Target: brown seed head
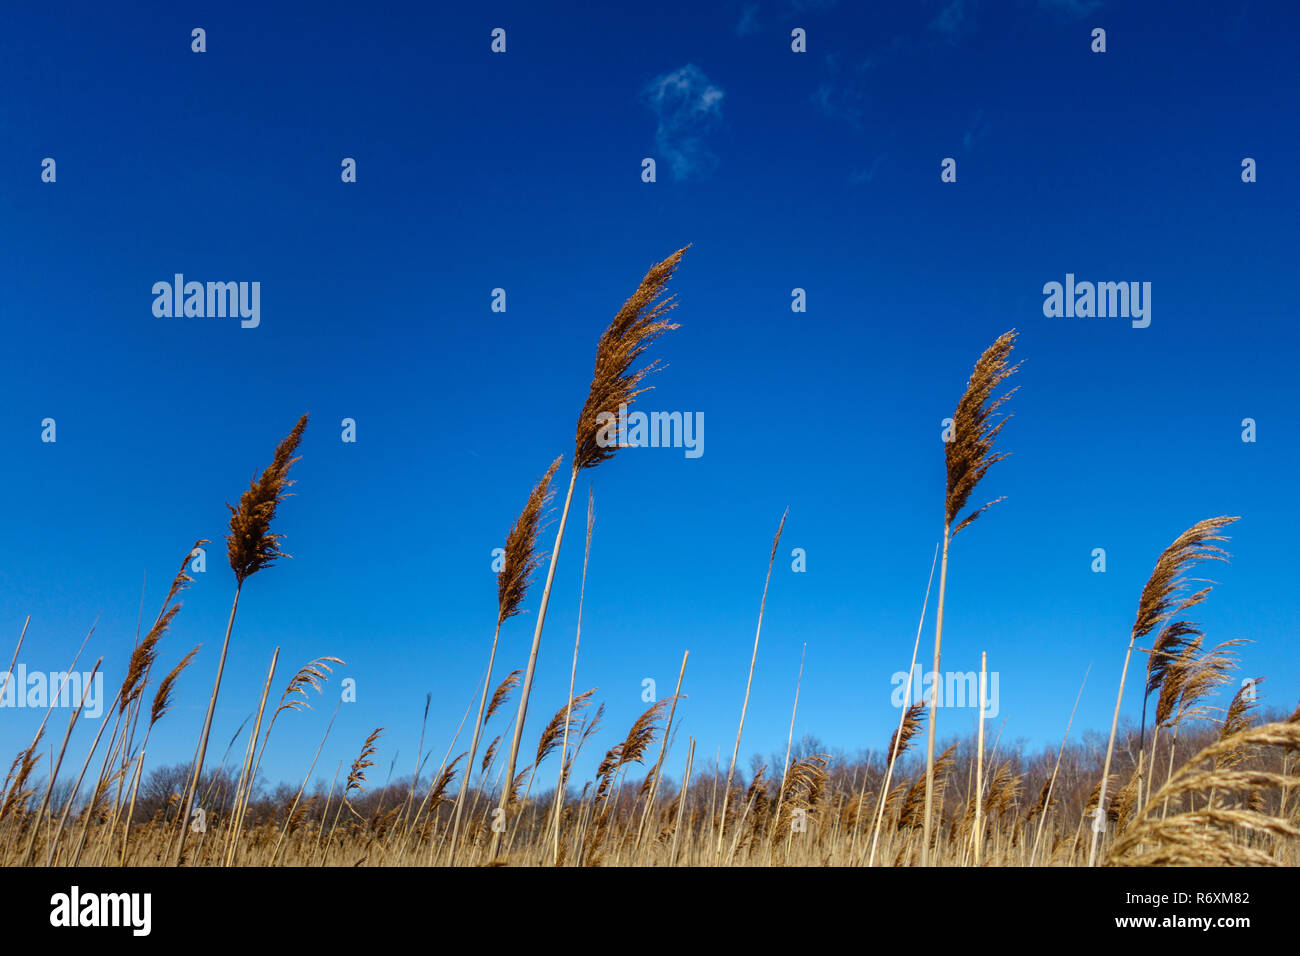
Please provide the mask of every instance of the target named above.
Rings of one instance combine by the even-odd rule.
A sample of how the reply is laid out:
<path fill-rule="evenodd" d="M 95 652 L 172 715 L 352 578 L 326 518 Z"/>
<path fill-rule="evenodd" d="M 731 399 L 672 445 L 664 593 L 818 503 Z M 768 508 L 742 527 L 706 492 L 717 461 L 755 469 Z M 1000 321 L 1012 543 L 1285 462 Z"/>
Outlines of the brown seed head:
<path fill-rule="evenodd" d="M 366 779 L 365 770 L 375 764 L 370 758 L 377 752 L 376 741 L 381 735 L 384 727 L 374 729 L 365 741 L 362 750 L 352 765 L 347 780 L 345 795 L 354 790 L 363 790 Z"/>
<path fill-rule="evenodd" d="M 291 467 L 298 459 L 294 457 L 309 416 L 303 415 L 289 434 L 278 445 L 272 462 L 261 475 L 242 495 L 238 507 L 227 505 L 232 514 L 228 539 L 228 554 L 231 567 L 239 583 L 286 555 L 278 548 L 281 535 L 271 533 L 270 529 L 278 505 L 286 495 L 286 490 L 292 483 L 287 477 Z"/>
<path fill-rule="evenodd" d="M 541 516 L 552 499 L 553 493 L 551 481 L 562 459 L 557 458 L 533 488 L 525 506 L 507 536 L 502 570 L 498 577 L 499 625 L 509 618 L 518 614 L 535 570 L 542 560 L 535 552 Z"/>
<path fill-rule="evenodd" d="M 501 740 L 501 735 L 497 735 L 491 742 L 485 752 L 481 761 L 480 772 L 485 773 L 490 764 L 491 764 Z"/>
<path fill-rule="evenodd" d="M 141 696 L 150 671 L 156 658 L 158 643 L 169 628 L 180 607 L 171 603 L 178 594 L 189 586 L 194 580 L 185 571 L 196 550 L 209 543 L 207 539 L 198 539 L 183 561 L 166 596 L 162 611 L 149 631 L 133 651 L 119 697 L 119 713 L 124 712 L 127 707 Z"/>
<path fill-rule="evenodd" d="M 1211 542 L 1227 541 L 1226 536 L 1216 533 L 1219 529 L 1237 520 L 1237 517 L 1220 516 L 1202 521 L 1183 532 L 1161 555 L 1142 593 L 1133 630 L 1136 639 L 1144 637 L 1169 618 L 1203 600 L 1208 588 L 1187 598 L 1183 598 L 1188 580 L 1182 575 L 1198 561 L 1211 560 L 1227 561 L 1228 554 Z"/>
<path fill-rule="evenodd" d="M 485 713 L 483 722 L 484 726 L 507 700 L 510 692 L 522 680 L 522 670 L 517 669 L 510 672 L 496 690 Z"/>
<path fill-rule="evenodd" d="M 175 684 L 180 675 L 191 663 L 199 650 L 200 645 L 191 650 L 160 682 L 152 704 L 150 726 L 156 723 L 166 712 L 169 707 Z"/>
<path fill-rule="evenodd" d="M 143 640 L 135 647 L 128 664 L 128 669 L 119 693 L 119 713 L 123 712 L 143 693 L 146 676 L 150 670 L 156 657 L 157 644 L 170 626 L 174 618 L 181 608 L 181 604 L 174 604 L 165 609 Z"/>
<path fill-rule="evenodd" d="M 330 664 L 345 665 L 344 661 L 335 657 L 325 656 L 313 660 L 306 665 L 291 679 L 283 693 L 272 719 L 284 710 L 298 710 L 310 707 L 307 689 L 311 688 L 323 694 L 323 685 L 332 671 Z"/>
<path fill-rule="evenodd" d="M 945 446 L 947 489 L 945 501 L 945 522 L 953 526 L 974 490 L 991 466 L 1006 457 L 1007 453 L 993 454 L 995 440 L 1010 416 L 1005 414 L 994 421 L 995 412 L 1018 390 L 1012 389 L 995 398 L 993 394 L 1002 383 L 1019 369 L 1019 365 L 1007 366 L 1007 359 L 1014 346 L 1017 331 L 1011 330 L 1000 336 L 981 356 L 977 362 L 953 416 L 953 437 Z M 955 525 L 953 535 L 972 522 L 999 498 L 980 507 Z"/>
<path fill-rule="evenodd" d="M 624 304 L 600 338 L 589 394 L 577 421 L 574 468 L 581 469 L 594 467 L 613 456 L 619 446 L 609 440 L 611 418 L 616 418 L 622 405 L 631 405 L 635 397 L 645 390 L 636 388 L 644 378 L 660 367 L 657 360 L 636 371 L 630 367 L 661 334 L 677 327 L 662 318 L 677 305 L 672 297 L 660 298 L 688 246 L 680 249 L 648 271 L 637 290 Z"/>
<path fill-rule="evenodd" d="M 579 719 L 582 713 L 589 705 L 596 688 L 572 698 L 571 702 L 560 708 L 544 730 L 540 738 L 534 763 L 538 767 L 546 757 L 550 755 L 563 739 L 567 724 L 571 731 L 575 721 Z"/>
<path fill-rule="evenodd" d="M 906 753 L 910 741 L 920 729 L 922 723 L 925 717 L 925 702 L 917 702 L 908 708 L 903 720 L 901 728 L 896 730 L 891 736 L 889 747 L 886 753 L 885 760 L 886 764 L 892 761 L 896 761 Z"/>

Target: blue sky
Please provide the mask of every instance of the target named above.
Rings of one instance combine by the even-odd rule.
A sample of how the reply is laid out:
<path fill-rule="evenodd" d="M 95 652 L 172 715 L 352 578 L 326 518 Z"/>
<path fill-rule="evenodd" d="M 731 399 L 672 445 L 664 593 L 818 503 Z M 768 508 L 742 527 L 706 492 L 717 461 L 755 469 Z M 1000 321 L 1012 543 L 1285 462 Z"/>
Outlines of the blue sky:
<path fill-rule="evenodd" d="M 150 748 L 150 764 L 188 760 L 202 720 L 235 581 L 224 561 L 227 510 L 302 412 L 312 417 L 277 525 L 292 556 L 245 586 L 209 754 L 216 755 L 255 704 L 273 647 L 282 648 L 276 694 L 297 666 L 323 654 L 347 660 L 310 711 L 281 718 L 264 765 L 270 779 L 301 779 L 346 675 L 359 699 L 343 707 L 315 776 L 351 760 L 372 728 L 387 727 L 372 781 L 413 767 L 426 692 L 432 694 L 426 747 L 438 764 L 484 667 L 497 606 L 491 560 L 534 481 L 558 454 L 568 460 L 599 333 L 651 264 L 691 242 L 673 285 L 681 325 L 653 348 L 667 364 L 641 408 L 704 412 L 705 455 L 635 448 L 581 476 L 542 645 L 525 746 L 565 698 L 576 619 L 586 487 L 594 482 L 597 509 L 577 680 L 609 708 L 589 764 L 643 711 L 642 680 L 669 694 L 683 650 L 691 650 L 674 773 L 690 733 L 705 756 L 730 755 L 772 536 L 783 509 L 791 509 L 773 575 L 741 757 L 783 749 L 802 646 L 807 652 L 796 730 L 848 751 L 883 747 L 895 722 L 890 675 L 906 668 L 943 511 L 942 418 L 951 414 L 976 356 L 1003 330 L 1019 328 L 1020 390 L 996 465 L 977 495 L 1008 497 L 956 539 L 948 582 L 944 669 L 999 671 L 1002 738 L 1036 748 L 1058 742 L 1085 670 L 1092 669 L 1074 727 L 1106 728 L 1139 592 L 1161 550 L 1197 519 L 1233 513 L 1232 561 L 1197 617 L 1212 641 L 1249 637 L 1242 676 L 1267 675 L 1267 703 L 1291 709 L 1300 679 L 1290 539 L 1294 524 L 1296 288 L 1295 10 L 1284 4 L 916 3 L 894 11 L 812 0 L 602 9 L 586 4 L 497 4 L 469 9 L 203 4 L 123 11 L 86 4 L 9 8 L 0 24 L 0 201 L 5 348 L 0 351 L 0 438 L 9 453 L 0 486 L 11 506 L 0 548 L 0 621 L 13 637 L 31 614 L 23 659 L 31 669 L 62 670 L 96 618 L 88 659 L 103 654 L 111 688 L 120 680 L 134 639 L 143 579 L 150 615 L 194 538 L 215 542 L 162 651 L 163 667 L 203 644 Z M 1152 282 L 1152 321 L 1044 317 L 1042 285 L 1070 273 L 1082 280 Z M 154 316 L 152 285 L 178 273 L 199 281 L 260 281 L 262 322 Z M 525 665 L 538 589 L 503 633 L 496 676 Z M 0 712 L 0 753 L 29 742 L 38 714 Z M 972 728 L 974 709 L 941 713 L 940 737 Z M 357 183 L 340 181 L 342 158 L 357 159 Z M 207 52 L 191 53 L 191 28 L 207 30 Z M 1092 28 L 1107 30 L 1107 52 L 1090 52 Z M 1258 182 L 1241 182 L 1242 158 L 1257 160 Z M 508 31 L 505 54 L 489 51 L 494 27 Z M 342 419 L 356 419 L 358 442 L 340 441 Z M 793 28 L 807 30 L 807 53 L 790 51 Z M 642 158 L 656 158 L 657 182 L 641 181 Z M 490 311 L 493 288 L 507 290 L 507 312 Z M 57 420 L 57 443 L 40 441 L 44 418 Z M 42 158 L 56 159 L 57 181 L 41 182 Z M 793 288 L 806 289 L 807 312 L 791 312 Z M 1107 572 L 1091 572 L 1093 548 L 1106 549 Z M 946 157 L 957 160 L 957 182 L 939 181 Z M 1257 420 L 1257 442 L 1241 441 L 1243 418 Z M 790 570 L 794 547 L 806 549 L 807 572 Z"/>

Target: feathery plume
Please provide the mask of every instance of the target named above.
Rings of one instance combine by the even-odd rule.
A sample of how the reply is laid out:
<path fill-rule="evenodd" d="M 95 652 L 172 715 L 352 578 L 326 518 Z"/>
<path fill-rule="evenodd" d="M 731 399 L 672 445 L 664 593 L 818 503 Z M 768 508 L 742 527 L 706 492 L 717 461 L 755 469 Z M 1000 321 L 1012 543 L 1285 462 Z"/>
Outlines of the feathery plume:
<path fill-rule="evenodd" d="M 434 811 L 439 805 L 447 799 L 446 793 L 456 774 L 456 764 L 467 755 L 463 751 L 447 765 L 433 787 L 428 803 L 430 812 Z"/>
<path fill-rule="evenodd" d="M 134 649 L 128 665 L 128 670 L 119 694 L 119 714 L 123 712 L 142 695 L 146 681 L 157 655 L 157 645 L 170 627 L 181 606 L 172 604 L 173 599 L 193 582 L 186 570 L 196 551 L 210 542 L 202 538 L 197 540 L 186 556 L 173 580 L 164 602 L 163 609 L 149 631 Z"/>
<path fill-rule="evenodd" d="M 1204 599 L 1204 593 L 1198 592 L 1185 599 L 1187 580 L 1185 572 L 1201 560 L 1227 560 L 1227 553 L 1214 543 L 1228 540 L 1219 530 L 1235 521 L 1237 517 L 1221 516 L 1201 521 L 1184 531 L 1161 555 L 1142 592 L 1134 624 L 1125 656 L 1100 783 L 1103 804 L 1106 782 L 1109 775 L 1128 668 L 1134 644 L 1174 616 Z M 1101 828 L 1093 827 L 1088 865 L 1093 866 L 1096 860 Z"/>
<path fill-rule="evenodd" d="M 485 752 L 481 763 L 480 770 L 481 773 L 486 773 L 488 767 L 492 762 L 495 755 L 501 739 L 501 735 L 497 735 L 491 742 Z"/>
<path fill-rule="evenodd" d="M 566 729 L 566 713 L 568 717 L 568 728 L 572 728 L 575 721 L 590 704 L 590 699 L 595 692 L 596 687 L 572 698 L 570 703 L 560 708 L 544 730 L 540 738 L 533 766 L 539 766 L 558 746 Z"/>
<path fill-rule="evenodd" d="M 629 405 L 642 390 L 636 386 L 659 366 L 657 361 L 634 371 L 631 367 L 655 339 L 674 326 L 662 317 L 675 306 L 671 297 L 658 299 L 685 251 L 684 247 L 650 269 L 633 295 L 624 304 L 600 338 L 589 393 L 577 420 L 573 465 L 538 612 L 506 765 L 506 781 L 513 778 L 527 715 L 544 622 L 577 475 L 582 469 L 595 467 L 615 454 L 619 443 L 609 437 L 619 411 Z M 493 832 L 491 852 L 494 857 L 500 845 L 500 829 Z M 499 809 L 507 810 L 507 794 L 503 792 Z"/>
<path fill-rule="evenodd" d="M 542 561 L 536 552 L 537 537 L 542 529 L 539 524 L 542 514 L 553 498 L 552 479 L 562 459 L 557 457 L 532 490 L 524 508 L 507 535 L 502 568 L 498 578 L 499 625 L 509 618 L 518 614 L 535 571 Z"/>
<path fill-rule="evenodd" d="M 1030 823 L 1039 815 L 1049 812 L 1049 796 L 1051 792 L 1053 780 L 1049 777 L 1044 783 L 1037 799 L 1028 809 L 1025 816 L 1026 824 Z M 1051 805 L 1055 805 L 1057 801 L 1053 794 L 1050 801 Z"/>
<path fill-rule="evenodd" d="M 129 660 L 127 672 L 119 692 L 119 714 L 124 712 L 143 692 L 146 677 L 156 658 L 156 646 L 169 627 L 182 605 L 176 604 L 169 607 L 162 613 L 146 635 L 135 647 Z"/>
<path fill-rule="evenodd" d="M 910 741 L 920 729 L 925 716 L 926 702 L 918 701 L 907 709 L 900 728 L 896 729 L 891 736 L 889 745 L 885 757 L 886 764 L 895 761 L 907 752 Z"/>
<path fill-rule="evenodd" d="M 1185 531 L 1163 552 L 1142 592 L 1133 631 L 1138 640 L 1145 637 L 1166 619 L 1202 601 L 1209 589 L 1204 589 L 1183 600 L 1188 579 L 1183 576 L 1195 563 L 1208 560 L 1227 561 L 1228 554 L 1212 542 L 1227 541 L 1227 536 L 1216 533 L 1222 528 L 1236 521 L 1237 517 L 1221 516 L 1201 521 Z"/>
<path fill-rule="evenodd" d="M 370 758 L 377 752 L 376 742 L 385 728 L 381 727 L 375 729 L 366 739 L 360 753 L 351 766 L 345 788 L 345 795 L 355 790 L 363 790 L 366 779 L 365 770 L 375 764 Z"/>
<path fill-rule="evenodd" d="M 624 740 L 610 749 L 595 773 L 601 781 L 596 794 L 598 799 L 604 796 L 614 773 L 627 764 L 641 761 L 646 751 L 653 742 L 666 709 L 677 697 L 666 697 L 658 700 L 637 719 L 629 730 Z"/>
<path fill-rule="evenodd" d="M 336 657 L 323 656 L 313 660 L 303 667 L 289 682 L 272 717 L 272 724 L 279 713 L 286 710 L 310 709 L 309 697 L 306 691 L 310 688 L 322 693 L 324 683 L 333 670 L 330 664 L 345 665 L 344 661 Z M 297 699 L 294 695 L 300 695 L 302 699 Z"/>
<path fill-rule="evenodd" d="M 993 454 L 994 442 L 1010 417 L 1005 413 L 995 420 L 995 415 L 1017 390 L 1013 388 L 995 397 L 997 389 L 1019 369 L 1019 363 L 1008 367 L 1007 359 L 1014 347 L 1017 332 L 1013 329 L 999 336 L 978 359 L 953 415 L 951 439 L 945 443 L 946 484 L 943 547 L 936 621 L 933 672 L 939 673 L 946 594 L 946 579 L 950 544 L 954 536 L 1002 498 L 988 502 L 964 517 L 960 516 L 974 490 L 993 464 L 1007 457 L 1007 453 Z M 938 697 L 937 692 L 930 694 L 927 736 L 925 796 L 921 865 L 929 865 L 935 782 L 935 755 Z"/>
<path fill-rule="evenodd" d="M 288 480 L 289 469 L 299 459 L 294 457 L 309 417 L 304 414 L 289 434 L 278 445 L 272 462 L 256 481 L 250 481 L 250 487 L 242 494 L 238 507 L 227 505 L 231 512 L 230 531 L 227 540 L 230 565 L 239 584 L 258 571 L 271 565 L 279 558 L 287 556 L 280 550 L 279 543 L 283 535 L 271 533 L 270 528 L 278 506 L 287 494 L 286 489 L 294 483 Z"/>
<path fill-rule="evenodd" d="M 42 757 L 36 752 L 45 731 L 42 726 L 30 746 L 19 753 L 11 766 L 5 782 L 3 803 L 0 807 L 0 822 L 24 806 L 35 792 L 26 789 L 26 784 L 35 766 Z"/>
<path fill-rule="evenodd" d="M 957 521 L 951 534 L 955 535 L 1001 498 L 988 502 L 957 523 L 958 517 L 975 488 L 993 464 L 1007 457 L 1009 453 L 993 454 L 994 441 L 1010 417 L 1006 413 L 994 422 L 994 414 L 1019 388 L 1013 388 L 994 399 L 993 394 L 1002 383 L 1019 369 L 1020 365 L 1008 366 L 1007 359 L 1013 348 L 1017 332 L 1012 329 L 1001 336 L 980 356 L 953 416 L 952 440 L 945 445 L 947 488 L 945 500 L 945 522 L 950 525 Z"/>
<path fill-rule="evenodd" d="M 1251 725 L 1253 717 L 1252 711 L 1257 707 L 1258 701 L 1255 690 L 1259 682 L 1265 679 L 1261 677 L 1244 683 L 1233 696 L 1221 726 L 1218 738 L 1220 742 L 1233 738 L 1247 730 Z M 1240 765 L 1246 756 L 1245 747 L 1226 751 L 1216 758 L 1214 764 L 1216 770 L 1225 769 L 1233 769 Z"/>
<path fill-rule="evenodd" d="M 508 674 L 494 693 L 489 706 L 483 719 L 484 726 L 507 700 L 510 692 L 520 681 L 522 677 L 522 671 L 517 669 Z"/>
<path fill-rule="evenodd" d="M 628 406 L 646 389 L 637 387 L 645 377 L 660 368 L 658 360 L 634 372 L 631 367 L 655 339 L 678 326 L 662 318 L 676 306 L 675 296 L 660 298 L 686 250 L 688 245 L 650 268 L 634 294 L 624 303 L 599 340 L 593 376 L 588 396 L 577 421 L 574 464 L 575 469 L 591 468 L 612 457 L 618 448 L 617 442 L 609 440 L 621 406 Z"/>
<path fill-rule="evenodd" d="M 162 680 L 159 684 L 153 700 L 151 710 L 150 727 L 157 723 L 169 708 L 175 684 L 180 675 L 192 662 L 201 646 L 200 644 L 189 652 Z"/>

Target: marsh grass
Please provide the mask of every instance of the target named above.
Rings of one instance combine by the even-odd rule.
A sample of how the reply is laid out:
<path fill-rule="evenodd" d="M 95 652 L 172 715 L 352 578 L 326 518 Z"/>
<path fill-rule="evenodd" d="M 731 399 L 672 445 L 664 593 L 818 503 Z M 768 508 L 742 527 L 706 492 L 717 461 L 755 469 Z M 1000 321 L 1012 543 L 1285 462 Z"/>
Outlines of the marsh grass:
<path fill-rule="evenodd" d="M 664 316 L 676 305 L 662 294 L 685 249 L 653 266 L 600 338 L 592 381 L 578 421 L 568 484 L 525 664 L 496 681 L 501 627 L 524 611 L 535 572 L 546 558 L 537 551 L 559 459 L 535 483 L 508 534 L 488 663 L 438 764 L 425 752 L 428 696 L 413 770 L 392 781 L 397 749 L 382 755 L 384 727 L 373 729 L 348 765 L 340 760 L 328 788 L 310 782 L 335 724 L 337 705 L 299 784 L 268 793 L 260 787 L 263 756 L 280 717 L 307 707 L 341 659 L 318 656 L 294 673 L 267 719 L 278 648 L 262 674 L 239 677 L 260 690 L 258 706 L 232 735 L 225 756 L 209 767 L 206 755 L 243 583 L 284 556 L 272 527 L 306 423 L 305 415 L 277 448 L 268 467 L 232 507 L 227 541 L 235 591 L 206 712 L 189 765 L 146 767 L 153 731 L 191 689 L 184 684 L 201 657 L 196 646 L 152 687 L 161 655 L 181 608 L 191 549 L 150 628 L 138 635 L 113 705 L 85 755 L 61 776 L 86 695 L 73 712 L 56 751 L 47 739 L 53 700 L 29 745 L 15 754 L 0 790 L 0 865 L 405 866 L 442 862 L 451 865 L 1109 865 L 1300 864 L 1300 820 L 1292 793 L 1299 784 L 1300 706 L 1288 717 L 1239 690 L 1223 709 L 1213 704 L 1238 667 L 1237 639 L 1210 646 L 1200 628 L 1182 615 L 1209 595 L 1187 573 L 1197 562 L 1227 558 L 1218 545 L 1232 517 L 1213 518 L 1189 527 L 1158 559 L 1142 593 L 1125 655 L 1111 728 L 1105 748 L 1070 741 L 1074 710 L 1059 744 L 1040 753 L 987 749 L 982 719 L 972 738 L 938 739 L 936 699 L 903 701 L 893 732 L 856 756 L 823 753 L 813 740 L 795 743 L 804 658 L 794 679 L 790 728 L 783 757 L 738 768 L 772 570 L 787 516 L 782 514 L 770 551 L 741 710 L 730 759 L 687 734 L 680 780 L 664 772 L 689 712 L 683 690 L 689 651 L 684 652 L 674 694 L 651 702 L 627 729 L 605 727 L 606 708 L 594 689 L 576 693 L 593 526 L 594 494 L 589 491 L 579 614 L 565 698 L 525 750 L 526 718 L 548 602 L 578 473 L 608 460 L 619 450 L 598 439 L 602 419 L 643 392 L 657 362 L 635 367 L 651 343 L 673 327 Z M 994 502 L 967 510 L 970 497 L 993 464 L 1007 457 L 993 447 L 1007 419 L 998 413 L 1015 389 L 999 391 L 1018 366 L 1008 364 L 1016 333 L 999 336 L 974 365 L 947 448 L 943 538 L 932 562 L 908 673 L 916 667 L 936 563 L 939 569 L 933 670 L 939 671 L 950 542 Z M 1125 679 L 1135 647 L 1147 655 L 1142 721 L 1137 729 L 1120 726 Z M 573 779 L 583 752 L 605 754 L 588 780 Z M 190 840 L 192 811 L 201 794 L 207 829 Z M 388 782 L 370 780 L 372 768 L 391 759 Z M 493 724 L 518 693 L 509 729 Z M 19 661 L 28 624 L 24 623 L 12 656 Z M 533 756 L 528 768 L 516 766 L 521 751 Z"/>

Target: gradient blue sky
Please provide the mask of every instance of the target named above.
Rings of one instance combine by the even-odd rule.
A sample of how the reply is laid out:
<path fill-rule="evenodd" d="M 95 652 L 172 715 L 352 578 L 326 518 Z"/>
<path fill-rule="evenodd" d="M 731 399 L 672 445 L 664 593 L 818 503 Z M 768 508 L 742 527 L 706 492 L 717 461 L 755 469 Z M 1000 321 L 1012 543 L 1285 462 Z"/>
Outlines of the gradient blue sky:
<path fill-rule="evenodd" d="M 796 728 L 844 750 L 883 747 L 896 719 L 889 676 L 906 668 L 943 509 L 942 417 L 950 415 L 977 355 L 1004 329 L 1019 328 L 1020 393 L 981 498 L 1008 497 L 956 540 L 949 577 L 944 668 L 999 671 L 1002 738 L 1036 748 L 1059 741 L 1084 672 L 1093 667 L 1074 727 L 1106 728 L 1139 592 L 1161 550 L 1199 518 L 1239 513 L 1220 585 L 1198 615 L 1212 641 L 1249 637 L 1243 676 L 1267 674 L 1266 701 L 1293 708 L 1300 676 L 1293 563 L 1298 341 L 1295 7 L 1285 3 L 932 2 L 896 5 L 763 0 L 721 4 L 412 6 L 186 4 L 125 10 L 94 4 L 12 5 L 0 17 L 0 232 L 5 346 L 0 352 L 1 491 L 10 504 L 0 548 L 0 623 L 14 637 L 28 614 L 27 666 L 61 670 L 97 617 L 87 659 L 103 654 L 110 688 L 120 681 L 134 638 L 143 578 L 152 615 L 185 550 L 200 535 L 215 543 L 162 650 L 162 667 L 203 644 L 151 746 L 150 764 L 188 760 L 200 727 L 235 581 L 224 561 L 227 510 L 302 412 L 313 415 L 277 525 L 292 556 L 245 586 L 210 751 L 215 757 L 255 704 L 273 647 L 282 648 L 276 695 L 298 665 L 327 653 L 348 661 L 310 711 L 281 718 L 264 766 L 270 779 L 301 779 L 346 675 L 357 679 L 359 700 L 343 707 L 315 777 L 353 759 L 370 729 L 386 726 L 372 782 L 413 767 L 425 694 L 432 693 L 426 748 L 437 766 L 484 667 L 497 605 L 490 557 L 548 462 L 569 456 L 599 333 L 651 263 L 692 242 L 673 284 L 681 326 L 653 348 L 668 363 L 641 407 L 705 413 L 705 455 L 692 461 L 675 449 L 630 449 L 581 478 L 541 650 L 525 746 L 564 699 L 576 619 L 586 487 L 594 481 L 597 510 L 577 681 L 609 706 L 588 765 L 641 713 L 644 677 L 669 694 L 683 650 L 691 650 L 674 773 L 693 734 L 702 759 L 731 750 L 771 539 L 783 508 L 791 508 L 770 591 L 741 757 L 783 749 L 802 645 L 808 650 Z M 1043 317 L 1041 287 L 1065 276 L 1153 283 L 1152 323 Z M 151 286 L 179 271 L 194 280 L 260 280 L 262 321 L 154 318 Z M 538 590 L 503 633 L 497 676 L 525 663 Z M 25 746 L 40 715 L 0 711 L 0 754 Z M 940 737 L 973 727 L 970 709 L 941 714 Z M 488 51 L 493 27 L 509 31 L 505 56 Z M 958 183 L 939 182 L 942 158 L 958 159 Z M 342 157 L 358 159 L 358 183 L 340 182 Z M 807 29 L 809 52 L 790 52 L 791 28 Z M 1242 157 L 1258 160 L 1258 183 L 1240 182 Z M 1104 56 L 1088 50 L 1095 26 L 1109 32 Z M 808 312 L 791 313 L 791 288 L 807 289 Z M 658 182 L 640 181 L 644 156 L 658 158 Z M 342 418 L 358 421 L 358 443 L 340 442 Z M 190 52 L 192 27 L 206 28 L 208 52 Z M 489 311 L 492 288 L 507 289 L 507 313 Z M 807 549 L 807 573 L 790 571 L 791 548 Z M 57 444 L 39 441 L 44 417 L 57 419 Z M 57 183 L 39 181 L 45 156 L 57 159 Z M 1258 442 L 1241 442 L 1244 417 L 1257 419 Z M 1089 570 L 1095 547 L 1107 549 L 1107 573 Z"/>

